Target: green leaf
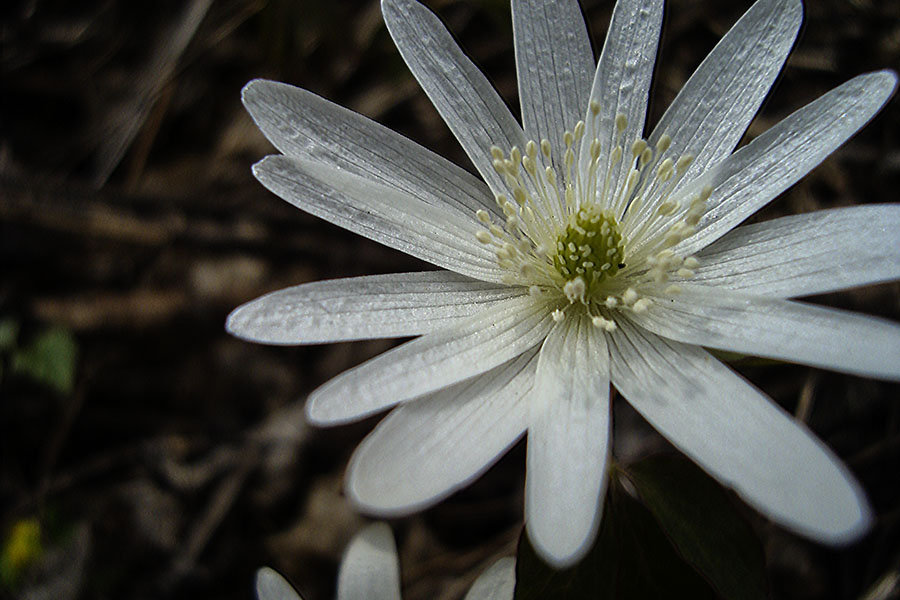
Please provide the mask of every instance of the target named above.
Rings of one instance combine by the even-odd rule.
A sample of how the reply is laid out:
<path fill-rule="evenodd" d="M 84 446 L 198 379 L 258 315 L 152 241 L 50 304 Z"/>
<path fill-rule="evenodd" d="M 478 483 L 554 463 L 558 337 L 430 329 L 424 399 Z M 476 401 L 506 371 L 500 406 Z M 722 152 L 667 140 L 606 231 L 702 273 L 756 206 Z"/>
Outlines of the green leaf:
<path fill-rule="evenodd" d="M 64 394 L 69 394 L 73 390 L 77 351 L 77 345 L 71 333 L 63 328 L 51 328 L 40 333 L 26 346 L 20 348 L 13 353 L 11 366 L 12 370 L 26 375 Z"/>
<path fill-rule="evenodd" d="M 729 600 L 758 600 L 767 598 L 767 585 L 763 549 L 753 530 L 737 511 L 727 492 L 714 480 L 690 461 L 682 457 L 657 456 L 649 458 L 628 466 L 624 471 L 636 488 L 639 495 L 682 556 L 708 579 L 721 596 Z"/>
<path fill-rule="evenodd" d="M 5 352 L 10 350 L 15 347 L 16 342 L 20 326 L 18 322 L 11 318 L 8 318 L 0 320 L 0 352 Z"/>
<path fill-rule="evenodd" d="M 612 481 L 605 506 L 605 511 L 597 541 L 583 561 L 568 570 L 556 571 L 541 561 L 523 533 L 520 539 L 517 566 L 516 600 L 531 600 L 551 598 L 565 600 L 594 599 L 609 600 L 646 600 L 680 598 L 690 598 L 698 600 L 715 598 L 715 593 L 706 581 L 680 557 L 647 509 L 627 493 L 620 485 Z"/>

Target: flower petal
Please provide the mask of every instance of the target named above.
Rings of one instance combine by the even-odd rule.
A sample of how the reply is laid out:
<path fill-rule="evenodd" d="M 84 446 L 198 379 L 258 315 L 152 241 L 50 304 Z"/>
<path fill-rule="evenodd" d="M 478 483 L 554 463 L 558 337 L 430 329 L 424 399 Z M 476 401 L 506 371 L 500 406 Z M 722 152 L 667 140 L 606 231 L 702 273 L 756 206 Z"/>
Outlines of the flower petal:
<path fill-rule="evenodd" d="M 709 54 L 681 89 L 647 140 L 654 147 L 664 133 L 671 137 L 671 145 L 666 154 L 676 160 L 684 154 L 691 154 L 694 158 L 674 192 L 732 152 L 747 128 L 779 73 L 797 35 L 803 12 L 800 0 L 759 0 L 738 21 Z M 643 221 L 649 213 L 657 208 L 658 191 L 654 197 L 643 203 L 637 222 Z"/>
<path fill-rule="evenodd" d="M 688 151 L 695 157 L 685 176 L 689 180 L 731 153 L 749 125 L 779 73 L 791 49 L 801 23 L 803 10 L 800 0 L 759 0 L 744 14 L 704 60 L 671 103 L 648 140 L 654 146 L 663 133 L 671 137 L 670 155 L 679 156 Z"/>
<path fill-rule="evenodd" d="M 328 164 L 381 184 L 407 193 L 430 205 L 457 210 L 470 219 L 476 210 L 483 209 L 502 215 L 486 185 L 470 173 L 397 133 L 359 114 L 328 101 L 308 91 L 282 83 L 254 79 L 242 91 L 243 103 L 265 136 L 285 155 L 309 159 Z"/>
<path fill-rule="evenodd" d="M 478 281 L 447 271 L 431 271 L 368 276 L 309 283 L 273 292 L 238 307 L 228 317 L 226 329 L 235 336 L 262 343 L 277 344 L 307 344 L 376 338 L 415 336 L 431 332 L 454 323 L 501 300 L 521 295 L 521 289 Z"/>
<path fill-rule="evenodd" d="M 373 523 L 362 530 L 355 536 L 346 550 L 340 566 L 338 577 L 337 600 L 401 600 L 399 566 L 396 547 L 390 527 L 384 523 Z"/>
<path fill-rule="evenodd" d="M 900 204 L 888 204 L 829 209 L 806 214 L 789 216 L 736 228 L 697 254 L 700 263 L 691 282 L 772 297 L 782 298 L 817 294 L 898 279 L 900 272 Z"/>
<path fill-rule="evenodd" d="M 586 173 L 590 154 L 589 145 L 594 136 L 600 140 L 599 174 L 611 172 L 610 189 L 614 191 L 632 166 L 629 160 L 620 160 L 617 166 L 613 164 L 612 150 L 617 146 L 623 146 L 627 157 L 632 143 L 642 136 L 645 122 L 649 90 L 656 58 L 663 13 L 663 0 L 619 0 L 615 6 L 594 79 L 590 99 L 599 103 L 600 113 L 594 118 L 589 107 L 585 120 L 587 127 L 580 154 L 581 172 Z M 618 114 L 624 115 L 627 121 L 625 129 L 619 133 L 616 124 Z"/>
<path fill-rule="evenodd" d="M 778 523 L 811 538 L 828 543 L 844 543 L 860 537 L 870 525 L 871 513 L 860 487 L 836 456 L 807 430 L 771 401 L 702 349 L 657 337 L 634 326 L 622 319 L 610 338 L 611 369 L 613 384 L 657 430 L 723 484 L 732 488 L 749 504 Z"/>
<path fill-rule="evenodd" d="M 442 267 L 480 280 L 500 282 L 501 274 L 488 247 L 477 242 L 475 235 L 481 228 L 475 218 L 468 220 L 461 218 L 456 212 L 432 206 L 412 196 L 322 163 L 279 155 L 267 157 L 255 165 L 253 171 L 258 180 L 272 192 L 303 210 L 349 230 Z"/>
<path fill-rule="evenodd" d="M 483 573 L 478 577 L 463 600 L 513 600 L 516 580 L 515 575 L 516 560 L 512 557 L 503 557 L 495 562 Z"/>
<path fill-rule="evenodd" d="M 401 402 L 427 394 L 489 371 L 540 343 L 552 326 L 553 321 L 549 310 L 527 295 L 502 301 L 466 320 L 406 343 L 337 376 L 313 392 L 307 403 L 307 416 L 313 422 L 321 425 L 336 424 L 360 418 Z"/>
<path fill-rule="evenodd" d="M 540 350 L 534 389 L 528 400 L 529 408 L 525 512 L 527 532 L 537 552 L 554 568 L 565 568 L 580 560 L 590 548 L 598 530 L 607 481 L 610 429 L 609 382 L 609 356 L 604 334 L 584 318 L 570 318 L 557 325 L 548 336 Z"/>
<path fill-rule="evenodd" d="M 272 569 L 268 567 L 263 567 L 258 570 L 256 574 L 256 595 L 258 600 L 303 600 L 286 580 L 282 576 Z"/>
<path fill-rule="evenodd" d="M 682 291 L 676 295 L 658 293 L 650 309 L 643 313 L 633 315 L 634 322 L 659 335 L 681 342 L 800 363 L 858 375 L 895 380 L 900 379 L 900 325 L 873 317 L 785 300 L 759 297 L 723 289 L 692 285 L 680 285 Z"/>
<path fill-rule="evenodd" d="M 550 142 L 557 170 L 562 172 L 564 151 L 563 132 L 572 129 L 583 117 L 590 93 L 595 67 L 592 49 L 578 0 L 561 0 L 551 3 L 534 0 L 512 0 L 512 12 L 519 93 L 525 136 L 539 143 L 544 138 Z"/>
<path fill-rule="evenodd" d="M 494 168 L 490 149 L 493 144 L 507 152 L 514 145 L 524 149 L 524 132 L 489 81 L 461 50 L 435 14 L 414 0 L 382 0 L 382 11 L 388 30 L 407 65 L 447 124 L 482 177 L 496 194 L 507 194 L 504 181 Z"/>
<path fill-rule="evenodd" d="M 424 398 L 401 405 L 389 414 L 361 444 L 355 452 L 348 468 L 346 490 L 350 499 L 364 511 L 384 516 L 408 514 L 440 501 L 481 475 L 519 439 L 526 429 L 527 409 L 524 401 L 533 384 L 537 350 L 532 350 L 480 376 L 444 389 Z"/>
<path fill-rule="evenodd" d="M 697 232 L 674 249 L 682 255 L 692 254 L 715 241 L 800 179 L 863 126 L 879 111 L 896 88 L 897 76 L 891 71 L 880 71 L 859 76 L 832 90 L 784 119 L 686 187 L 683 193 L 688 200 L 706 184 L 714 189 L 708 203 L 709 208 L 698 223 Z M 661 220 L 657 232 L 667 223 Z"/>

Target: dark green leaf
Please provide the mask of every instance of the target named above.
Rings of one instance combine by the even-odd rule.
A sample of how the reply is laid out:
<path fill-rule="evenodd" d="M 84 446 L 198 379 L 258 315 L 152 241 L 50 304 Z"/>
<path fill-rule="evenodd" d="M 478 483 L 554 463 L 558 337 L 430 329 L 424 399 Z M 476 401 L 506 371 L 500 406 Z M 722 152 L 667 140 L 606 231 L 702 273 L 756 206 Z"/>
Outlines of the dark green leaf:
<path fill-rule="evenodd" d="M 67 394 L 71 392 L 73 387 L 77 352 L 77 345 L 71 333 L 61 328 L 52 328 L 40 333 L 27 345 L 16 350 L 12 356 L 12 370 L 26 375 L 62 393 Z"/>
<path fill-rule="evenodd" d="M 641 498 L 682 556 L 710 581 L 720 595 L 729 600 L 758 600 L 767 598 L 764 557 L 760 542 L 753 530 L 737 511 L 727 492 L 715 481 L 699 468 L 683 457 L 652 457 L 631 465 L 624 470 L 635 486 Z"/>
<path fill-rule="evenodd" d="M 680 557 L 647 509 L 628 495 L 621 486 L 613 482 L 607 498 L 604 516 L 597 542 L 583 561 L 571 569 L 556 571 L 542 562 L 531 546 L 524 532 L 520 539 L 517 566 L 516 600 L 554 599 L 569 600 L 589 599 L 614 600 L 646 600 L 679 598 L 706 599 L 715 597 L 714 592 L 700 575 Z"/>

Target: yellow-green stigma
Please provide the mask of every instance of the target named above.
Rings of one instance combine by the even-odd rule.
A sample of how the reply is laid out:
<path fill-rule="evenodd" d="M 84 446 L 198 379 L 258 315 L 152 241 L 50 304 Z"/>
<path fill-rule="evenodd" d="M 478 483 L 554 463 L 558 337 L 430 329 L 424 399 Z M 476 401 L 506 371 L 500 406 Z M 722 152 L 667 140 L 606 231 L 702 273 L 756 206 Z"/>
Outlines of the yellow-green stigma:
<path fill-rule="evenodd" d="M 594 296 L 603 281 L 615 275 L 624 265 L 624 245 L 618 222 L 610 211 L 603 211 L 594 203 L 583 204 L 570 218 L 564 233 L 560 234 L 556 243 L 556 251 L 552 258 L 554 267 L 567 282 L 580 277 L 584 283 L 586 297 Z"/>

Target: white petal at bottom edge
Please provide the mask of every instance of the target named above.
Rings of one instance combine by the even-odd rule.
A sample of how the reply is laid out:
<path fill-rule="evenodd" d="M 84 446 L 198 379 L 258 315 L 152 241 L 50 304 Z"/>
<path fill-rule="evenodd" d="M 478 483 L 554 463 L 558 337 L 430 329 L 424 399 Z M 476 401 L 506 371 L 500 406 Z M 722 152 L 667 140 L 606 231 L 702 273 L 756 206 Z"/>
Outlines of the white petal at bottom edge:
<path fill-rule="evenodd" d="M 665 437 L 723 484 L 734 489 L 746 502 L 779 524 L 818 541 L 835 544 L 848 543 L 865 533 L 871 522 L 871 512 L 860 486 L 837 457 L 803 426 L 761 393 L 701 348 L 664 339 L 623 320 L 610 337 L 611 371 L 613 384 L 633 406 Z"/>
<path fill-rule="evenodd" d="M 396 547 L 390 527 L 384 523 L 373 523 L 362 530 L 355 536 L 345 551 L 339 570 L 337 600 L 401 600 L 399 566 Z"/>
<path fill-rule="evenodd" d="M 516 560 L 511 557 L 505 557 L 498 560 L 476 579 L 464 600 L 512 600 L 514 595 Z"/>
<path fill-rule="evenodd" d="M 523 400 L 532 387 L 537 350 L 531 350 L 481 376 L 401 406 L 390 413 L 360 445 L 352 457 L 347 474 L 346 493 L 353 503 L 365 512 L 385 516 L 409 514 L 440 501 L 476 478 L 490 467 L 525 432 L 527 413 Z"/>
<path fill-rule="evenodd" d="M 256 574 L 256 595 L 258 600 L 303 600 L 283 577 L 274 570 L 268 567 L 263 567 L 258 570 Z"/>
<path fill-rule="evenodd" d="M 534 390 L 528 400 L 529 411 L 525 510 L 527 532 L 538 554 L 556 568 L 568 567 L 578 561 L 590 548 L 598 530 L 606 486 L 610 431 L 609 386 L 609 358 L 604 333 L 596 328 L 585 318 L 570 318 L 557 325 L 544 342 L 538 361 Z"/>
<path fill-rule="evenodd" d="M 311 394 L 307 403 L 307 417 L 311 422 L 321 425 L 332 425 L 357 419 L 402 402 L 428 394 L 486 372 L 539 344 L 552 326 L 552 318 L 547 308 L 527 295 L 500 301 L 470 318 L 411 341 L 376 357 L 330 380 Z"/>

